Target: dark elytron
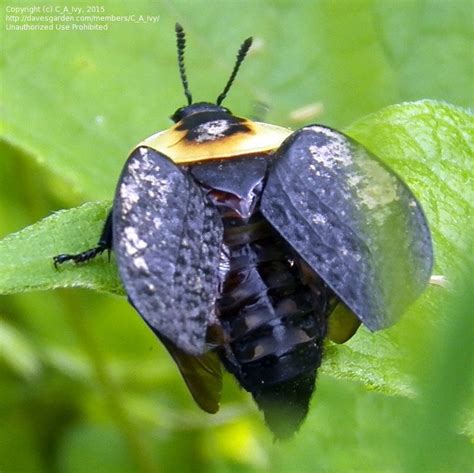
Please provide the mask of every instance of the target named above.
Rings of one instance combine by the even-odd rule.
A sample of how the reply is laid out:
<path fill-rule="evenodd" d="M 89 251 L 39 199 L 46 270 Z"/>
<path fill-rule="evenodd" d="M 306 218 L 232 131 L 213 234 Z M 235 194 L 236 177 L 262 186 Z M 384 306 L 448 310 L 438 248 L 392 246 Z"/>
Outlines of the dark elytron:
<path fill-rule="evenodd" d="M 188 104 L 171 115 L 175 125 L 144 140 L 131 152 L 119 179 L 112 208 L 96 247 L 77 254 L 60 254 L 53 259 L 56 266 L 70 260 L 79 264 L 113 248 L 127 298 L 170 352 L 197 404 L 208 413 L 218 412 L 222 383 L 221 364 L 234 375 L 242 387 L 252 394 L 271 429 L 280 438 L 289 436 L 299 427 L 307 412 L 323 350 L 322 345 L 326 336 L 341 344 L 353 335 L 360 322 L 373 331 L 392 325 L 425 288 L 431 274 L 433 259 L 430 233 L 422 208 L 408 187 L 394 172 L 356 141 L 335 130 L 316 124 L 294 131 L 237 117 L 221 105 L 251 44 L 250 38 L 241 45 L 231 77 L 215 103 L 193 103 L 184 69 L 184 31 L 177 24 L 178 64 Z"/>

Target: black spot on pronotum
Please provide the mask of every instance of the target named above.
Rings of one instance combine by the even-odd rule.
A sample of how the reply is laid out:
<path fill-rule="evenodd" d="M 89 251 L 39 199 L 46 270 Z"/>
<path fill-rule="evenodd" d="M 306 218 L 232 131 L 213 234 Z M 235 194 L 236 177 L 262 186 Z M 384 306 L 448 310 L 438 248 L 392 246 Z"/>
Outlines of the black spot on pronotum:
<path fill-rule="evenodd" d="M 227 137 L 239 133 L 250 132 L 250 127 L 245 124 L 245 120 L 225 112 L 206 112 L 196 113 L 183 118 L 180 124 L 177 128 L 178 131 L 186 131 L 185 140 L 191 142 L 211 141 L 218 138 Z"/>

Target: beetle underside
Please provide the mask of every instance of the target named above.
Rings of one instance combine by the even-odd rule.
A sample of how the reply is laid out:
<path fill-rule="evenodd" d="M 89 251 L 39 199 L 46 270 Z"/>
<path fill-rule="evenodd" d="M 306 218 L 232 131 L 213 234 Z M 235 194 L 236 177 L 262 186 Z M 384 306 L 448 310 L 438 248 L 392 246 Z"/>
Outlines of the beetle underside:
<path fill-rule="evenodd" d="M 303 275 L 300 260 L 290 247 L 262 216 L 259 207 L 269 157 L 255 157 L 226 161 L 212 165 L 191 167 L 190 172 L 206 190 L 208 196 L 219 211 L 223 221 L 224 235 L 220 269 L 223 281 L 222 288 L 216 304 L 216 310 L 224 335 L 224 343 L 217 349 L 223 364 L 237 379 L 240 385 L 252 394 L 259 407 L 264 413 L 267 424 L 278 438 L 288 437 L 298 428 L 306 416 L 314 388 L 317 369 L 321 362 L 323 340 L 326 334 L 326 320 L 332 293 L 315 273 Z"/>

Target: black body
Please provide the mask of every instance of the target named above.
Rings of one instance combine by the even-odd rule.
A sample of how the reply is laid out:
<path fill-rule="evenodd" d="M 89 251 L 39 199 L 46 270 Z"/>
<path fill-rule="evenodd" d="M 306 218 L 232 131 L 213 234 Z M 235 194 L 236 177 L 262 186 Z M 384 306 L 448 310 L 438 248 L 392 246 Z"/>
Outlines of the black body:
<path fill-rule="evenodd" d="M 341 299 L 365 325 L 374 330 L 391 325 L 424 288 L 431 274 L 432 252 L 430 235 L 422 209 L 403 181 L 360 145 L 337 131 L 314 125 L 291 134 L 277 151 L 179 166 L 162 153 L 142 145 L 130 155 L 118 183 L 114 204 L 97 247 L 77 255 L 58 255 L 55 265 L 70 260 L 81 263 L 113 247 L 129 300 L 173 355 L 196 402 L 209 413 L 217 411 L 222 380 L 214 352 L 247 391 L 251 392 L 274 434 L 281 438 L 291 435 L 305 418 L 322 355 L 322 346 L 331 309 Z M 199 129 L 208 140 L 232 139 L 234 134 L 247 133 L 238 127 L 239 121 L 217 106 L 215 116 L 207 103 L 204 111 L 180 111 L 184 117 L 181 123 L 191 127 L 186 134 L 199 142 Z M 226 132 L 224 136 L 208 132 L 215 118 Z"/>
<path fill-rule="evenodd" d="M 60 254 L 53 259 L 56 266 L 70 260 L 79 264 L 113 248 L 128 299 L 172 354 L 194 399 L 206 412 L 218 411 L 222 380 L 219 360 L 253 396 L 277 438 L 290 436 L 304 420 L 314 387 L 331 310 L 340 300 L 372 331 L 392 325 L 426 287 L 434 261 L 429 228 L 419 202 L 399 177 L 360 144 L 339 132 L 316 124 L 287 135 L 288 130 L 239 118 L 221 105 L 251 44 L 250 37 L 242 44 L 232 73 L 216 104 L 202 102 L 193 104 L 184 67 L 184 30 L 176 24 L 179 70 L 188 104 L 171 115 L 177 125 L 136 147 L 126 162 L 118 182 L 114 202 L 97 246 L 78 254 Z M 352 323 L 350 335 L 358 327 Z"/>
<path fill-rule="evenodd" d="M 220 268 L 223 282 L 221 292 L 216 304 L 216 311 L 224 333 L 224 342 L 218 350 L 223 364 L 237 379 L 240 385 L 250 392 L 265 415 L 266 421 L 276 435 L 281 438 L 291 435 L 305 418 L 315 383 L 316 371 L 321 361 L 323 340 L 326 333 L 326 323 L 332 293 L 317 276 L 304 283 L 300 259 L 288 244 L 263 217 L 260 211 L 260 201 L 270 160 L 267 156 L 237 159 L 190 167 L 190 172 L 206 190 L 209 197 L 219 211 L 223 222 L 224 234 Z"/>

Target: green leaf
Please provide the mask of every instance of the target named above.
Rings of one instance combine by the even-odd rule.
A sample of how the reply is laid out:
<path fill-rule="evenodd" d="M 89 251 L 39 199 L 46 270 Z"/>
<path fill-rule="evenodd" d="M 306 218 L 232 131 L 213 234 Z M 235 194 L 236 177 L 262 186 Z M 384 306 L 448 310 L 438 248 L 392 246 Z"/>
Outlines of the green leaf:
<path fill-rule="evenodd" d="M 363 383 L 367 388 L 388 394 L 413 397 L 416 391 L 413 378 L 404 370 L 400 362 L 402 355 L 399 344 L 391 338 L 390 331 L 373 334 L 363 327 L 361 327 L 358 334 L 347 343 L 343 345 L 336 345 L 328 342 L 325 352 L 324 362 L 320 371 L 336 378 L 353 380 Z"/>
<path fill-rule="evenodd" d="M 348 133 L 363 144 L 382 159 L 404 179 L 420 200 L 429 221 L 435 246 L 436 273 L 452 276 L 461 269 L 468 246 L 468 239 L 472 232 L 472 214 L 474 202 L 474 192 L 471 181 L 474 169 L 474 117 L 468 111 L 443 103 L 426 100 L 417 102 L 390 106 L 349 126 Z"/>
<path fill-rule="evenodd" d="M 65 264 L 56 270 L 53 264 L 53 256 L 62 253 L 76 253 L 95 246 L 111 204 L 103 202 L 85 204 L 75 209 L 57 212 L 41 221 L 3 239 L 0 243 L 0 293 L 6 294 L 34 290 L 43 290 L 64 287 L 82 287 L 119 294 L 123 293 L 118 277 L 115 263 L 109 263 L 106 256 L 97 258 L 93 261 L 80 267 Z"/>

